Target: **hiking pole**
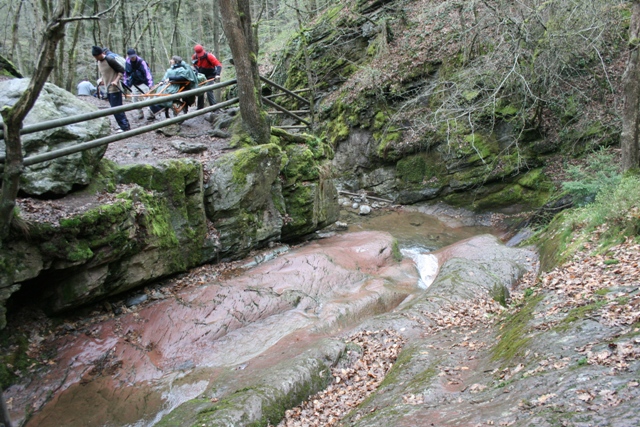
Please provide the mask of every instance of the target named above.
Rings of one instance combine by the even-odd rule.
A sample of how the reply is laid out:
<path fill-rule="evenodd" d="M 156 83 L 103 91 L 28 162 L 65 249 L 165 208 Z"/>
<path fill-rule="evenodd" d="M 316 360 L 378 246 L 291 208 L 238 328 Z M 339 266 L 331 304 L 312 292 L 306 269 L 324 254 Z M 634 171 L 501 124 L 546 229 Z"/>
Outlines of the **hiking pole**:
<path fill-rule="evenodd" d="M 132 88 L 124 83 L 122 82 L 121 81 L 122 86 L 128 90 L 129 92 L 133 93 Z M 140 88 L 140 87 L 135 84 L 131 84 L 141 92 L 141 94 L 146 94 L 146 92 Z"/>

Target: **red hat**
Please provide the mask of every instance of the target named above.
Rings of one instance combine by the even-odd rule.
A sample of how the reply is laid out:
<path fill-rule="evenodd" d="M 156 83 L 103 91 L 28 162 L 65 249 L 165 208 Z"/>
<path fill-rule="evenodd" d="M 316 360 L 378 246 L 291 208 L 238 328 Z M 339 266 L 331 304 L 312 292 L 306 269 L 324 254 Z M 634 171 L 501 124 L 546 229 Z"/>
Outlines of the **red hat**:
<path fill-rule="evenodd" d="M 194 47 L 194 51 L 198 54 L 200 54 L 204 52 L 204 48 L 200 45 L 199 44 L 195 46 Z"/>

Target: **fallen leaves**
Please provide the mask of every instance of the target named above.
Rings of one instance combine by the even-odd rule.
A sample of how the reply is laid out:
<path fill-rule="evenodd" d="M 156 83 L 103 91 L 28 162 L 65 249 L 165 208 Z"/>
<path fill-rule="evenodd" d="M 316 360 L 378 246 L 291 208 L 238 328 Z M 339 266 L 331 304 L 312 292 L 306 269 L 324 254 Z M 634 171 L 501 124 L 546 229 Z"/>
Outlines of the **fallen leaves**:
<path fill-rule="evenodd" d="M 336 425 L 346 414 L 357 406 L 378 387 L 393 365 L 405 341 L 397 332 L 390 330 L 380 331 L 361 331 L 352 335 L 347 339 L 347 343 L 354 344 L 362 351 L 347 350 L 347 358 L 353 361 L 346 366 L 332 368 L 331 374 L 334 379 L 332 383 L 324 390 L 311 397 L 299 406 L 286 411 L 285 417 L 278 425 L 279 427 L 330 426 Z M 414 396 L 406 398 L 415 404 L 421 399 Z"/>

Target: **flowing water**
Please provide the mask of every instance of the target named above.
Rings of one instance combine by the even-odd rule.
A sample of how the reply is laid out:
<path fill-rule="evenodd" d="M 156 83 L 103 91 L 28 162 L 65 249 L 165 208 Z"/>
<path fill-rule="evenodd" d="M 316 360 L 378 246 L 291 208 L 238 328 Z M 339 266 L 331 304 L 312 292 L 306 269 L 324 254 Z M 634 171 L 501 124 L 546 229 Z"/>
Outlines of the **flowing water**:
<path fill-rule="evenodd" d="M 152 426 L 175 407 L 186 401 L 203 395 L 212 398 L 225 395 L 250 383 L 256 372 L 301 353 L 315 341 L 353 327 L 368 317 L 395 309 L 407 296 L 429 286 L 437 271 L 437 258 L 429 252 L 476 235 L 497 232 L 486 225 L 486 220 L 467 213 L 424 207 L 394 211 L 369 217 L 349 216 L 349 230 L 334 237 L 310 243 L 294 250 L 281 247 L 242 263 L 247 271 L 233 278 L 209 280 L 199 287 L 183 289 L 171 298 L 153 302 L 131 313 L 91 325 L 85 330 L 56 339 L 57 353 L 48 371 L 30 383 L 12 387 L 4 395 L 12 401 L 12 417 L 23 420 L 27 412 L 34 411 L 25 426 Z M 401 263 L 393 262 L 393 241 L 395 237 L 405 258 Z"/>

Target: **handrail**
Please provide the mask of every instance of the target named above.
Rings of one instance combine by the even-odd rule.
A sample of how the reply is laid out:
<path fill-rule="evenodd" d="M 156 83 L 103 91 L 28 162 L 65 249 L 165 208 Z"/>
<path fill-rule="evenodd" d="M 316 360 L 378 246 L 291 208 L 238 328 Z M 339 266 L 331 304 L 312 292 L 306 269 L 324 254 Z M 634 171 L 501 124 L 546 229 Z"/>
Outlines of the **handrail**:
<path fill-rule="evenodd" d="M 240 99 L 236 98 L 183 115 L 113 135 L 108 136 L 28 157 L 23 160 L 23 166 L 29 166 L 104 145 L 154 130 L 214 111 L 237 103 Z M 21 135 L 37 132 L 108 116 L 118 113 L 158 104 L 158 98 L 128 104 L 102 110 L 44 122 L 24 127 L 20 131 Z M 176 100 L 181 98 L 203 94 L 212 90 L 223 88 L 237 83 L 237 79 L 232 79 L 217 84 L 204 86 L 191 90 L 163 96 L 161 102 Z M 263 101 L 267 104 L 305 124 L 309 127 L 311 123 L 262 96 Z M 308 104 L 309 101 L 265 78 L 260 76 L 262 80 L 282 90 L 287 94 Z M 0 173 L 5 169 L 3 164 L 6 159 L 6 155 L 0 155 Z M 0 128 L 0 139 L 4 138 L 4 131 Z"/>
<path fill-rule="evenodd" d="M 167 126 L 172 124 L 179 123 L 185 120 L 232 105 L 238 102 L 238 97 L 233 99 L 223 102 L 183 115 L 121 133 L 86 142 L 52 151 L 24 158 L 23 165 L 27 166 L 51 160 L 71 154 L 114 142 Z M 0 165 L 0 170 L 3 170 L 2 165 Z"/>
<path fill-rule="evenodd" d="M 291 96 L 302 102 L 307 103 L 305 104 L 310 105 L 310 101 L 302 97 L 272 81 L 260 75 L 260 79 L 265 82 L 281 90 Z"/>
<path fill-rule="evenodd" d="M 174 100 L 189 96 L 202 94 L 215 89 L 219 89 L 237 83 L 237 78 L 220 83 L 202 87 L 174 94 L 162 96 L 162 101 L 156 98 L 102 110 L 48 121 L 26 126 L 20 130 L 20 135 L 28 134 L 36 132 L 86 121 L 136 109 L 157 104 L 161 102 Z M 0 139 L 4 139 L 4 130 L 0 128 Z M 4 156 L 0 156 L 0 161 L 4 160 Z"/>
<path fill-rule="evenodd" d="M 274 102 L 269 100 L 264 97 L 262 97 L 262 101 L 268 105 L 278 110 L 283 113 L 288 115 L 301 122 L 304 123 L 308 126 L 311 126 L 310 122 L 291 112 L 287 110 L 283 107 Z"/>

